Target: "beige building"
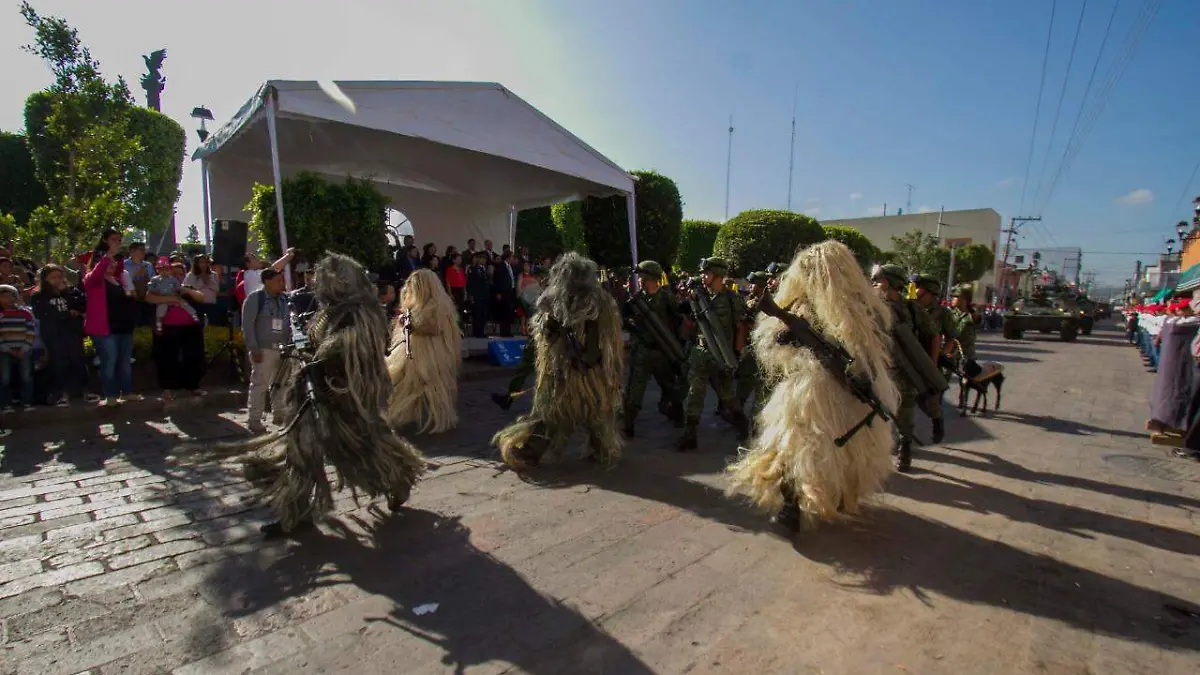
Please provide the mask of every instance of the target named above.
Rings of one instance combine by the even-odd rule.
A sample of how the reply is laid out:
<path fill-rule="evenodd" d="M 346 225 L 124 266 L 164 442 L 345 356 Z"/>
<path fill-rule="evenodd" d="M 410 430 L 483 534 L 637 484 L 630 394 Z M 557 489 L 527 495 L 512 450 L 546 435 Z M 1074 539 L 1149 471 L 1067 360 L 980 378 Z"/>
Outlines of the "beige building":
<path fill-rule="evenodd" d="M 855 228 L 866 236 L 876 246 L 883 250 L 891 250 L 893 237 L 902 235 L 915 230 L 938 236 L 944 246 L 957 246 L 979 244 L 990 246 L 999 264 L 1002 253 L 1003 241 L 1001 214 L 990 208 L 975 209 L 896 215 L 842 219 L 821 219 L 823 225 L 843 225 Z M 995 270 L 982 276 L 978 288 L 990 295 L 990 290 L 995 284 Z M 939 227 L 939 215 L 942 221 Z"/>

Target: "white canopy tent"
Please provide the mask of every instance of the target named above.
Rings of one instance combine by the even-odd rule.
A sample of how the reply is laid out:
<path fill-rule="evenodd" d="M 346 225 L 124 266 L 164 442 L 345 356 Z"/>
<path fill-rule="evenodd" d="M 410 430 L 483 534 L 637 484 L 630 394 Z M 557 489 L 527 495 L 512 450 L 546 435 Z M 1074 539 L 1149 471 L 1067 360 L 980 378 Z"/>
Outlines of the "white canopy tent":
<path fill-rule="evenodd" d="M 469 238 L 494 240 L 497 246 L 514 241 L 516 211 L 584 198 L 627 195 L 632 259 L 637 261 L 633 178 L 627 172 L 507 89 L 496 83 L 358 81 L 336 83 L 336 90 L 312 81 L 269 81 L 229 121 L 192 155 L 202 162 L 206 232 L 214 219 L 249 220 L 246 208 L 253 184 L 275 182 L 281 243 L 287 246 L 280 186 L 281 178 L 302 171 L 316 172 L 336 181 L 351 176 L 372 181 L 411 222 L 417 240 L 463 246 Z"/>

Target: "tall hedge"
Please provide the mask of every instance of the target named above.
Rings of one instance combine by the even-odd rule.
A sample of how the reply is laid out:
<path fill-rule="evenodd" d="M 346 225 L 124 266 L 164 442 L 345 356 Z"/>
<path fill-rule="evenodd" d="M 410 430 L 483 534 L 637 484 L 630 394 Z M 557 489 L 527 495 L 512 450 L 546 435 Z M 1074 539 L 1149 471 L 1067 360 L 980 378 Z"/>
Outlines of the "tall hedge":
<path fill-rule="evenodd" d="M 7 213 L 12 215 L 17 224 L 25 224 L 33 210 L 48 203 L 49 198 L 44 187 L 37 178 L 35 167 L 25 136 L 6 132 L 0 132 L 0 191 L 0 213 Z"/>
<path fill-rule="evenodd" d="M 769 263 L 777 261 L 790 261 L 796 251 L 826 239 L 825 231 L 815 219 L 802 214 L 780 210 L 751 210 L 742 212 L 722 225 L 713 246 L 713 254 L 727 259 L 732 267 L 731 273 L 741 275 L 765 268 Z"/>
<path fill-rule="evenodd" d="M 331 182 L 314 173 L 302 172 L 283 180 L 284 211 L 289 245 L 300 249 L 305 256 L 311 259 L 328 252 L 342 253 L 353 257 L 368 268 L 378 268 L 387 261 L 387 244 L 385 211 L 390 201 L 368 181 L 350 178 L 343 182 Z M 264 257 L 275 259 L 282 255 L 278 232 L 274 185 L 255 184 L 248 209 L 253 213 L 250 228 L 265 248 Z"/>
<path fill-rule="evenodd" d="M 516 233 L 514 247 L 527 246 L 532 254 L 537 257 L 544 255 L 554 255 L 563 249 L 562 238 L 555 224 L 550 206 L 523 210 L 517 213 Z"/>
<path fill-rule="evenodd" d="M 567 204 L 555 206 L 552 212 L 565 247 L 587 254 L 599 263 L 612 267 L 628 267 L 632 263 L 628 231 L 628 215 L 626 197 L 618 195 L 606 198 L 588 198 L 574 206 Z M 682 221 L 682 202 L 677 186 L 672 179 L 652 171 L 634 171 L 636 204 L 638 256 L 643 260 L 651 259 L 667 265 L 675 259 L 679 245 Z"/>
<path fill-rule="evenodd" d="M 827 239 L 837 240 L 847 246 L 864 269 L 879 261 L 881 250 L 876 246 L 863 234 L 855 228 L 838 224 L 823 225 Z"/>
<path fill-rule="evenodd" d="M 713 247 L 721 224 L 713 221 L 697 220 L 684 220 L 682 224 L 680 242 L 674 265 L 679 270 L 691 272 L 697 269 L 700 259 L 712 255 Z"/>

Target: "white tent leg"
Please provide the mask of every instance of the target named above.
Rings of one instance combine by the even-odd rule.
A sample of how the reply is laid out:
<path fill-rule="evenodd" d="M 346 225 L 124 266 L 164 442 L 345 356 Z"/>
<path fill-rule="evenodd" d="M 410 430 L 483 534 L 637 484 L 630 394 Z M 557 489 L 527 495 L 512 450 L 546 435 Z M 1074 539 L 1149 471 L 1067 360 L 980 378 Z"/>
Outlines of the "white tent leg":
<path fill-rule="evenodd" d="M 508 243 L 513 251 L 515 252 L 517 249 L 515 241 L 516 228 L 517 224 L 517 211 L 515 206 L 511 206 L 510 209 L 509 230 L 508 237 Z"/>
<path fill-rule="evenodd" d="M 212 252 L 212 237 L 209 194 L 208 167 L 208 163 L 206 159 L 201 161 L 202 197 L 202 205 L 204 222 L 205 254 L 211 256 Z"/>
<path fill-rule="evenodd" d="M 272 87 L 269 91 L 270 100 L 267 101 L 266 110 L 272 162 L 272 167 L 277 213 L 278 227 L 281 249 L 285 252 L 289 248 L 285 226 L 285 219 L 282 188 L 275 109 L 277 104 L 277 93 Z M 284 268 L 285 288 L 290 291 L 292 287 L 291 269 L 289 265 Z"/>
<path fill-rule="evenodd" d="M 639 262 L 639 258 L 637 244 L 636 211 L 636 200 L 634 192 L 630 192 L 627 196 L 627 207 L 629 231 L 633 268 L 635 269 Z M 637 273 L 631 275 L 635 291 L 639 286 Z"/>

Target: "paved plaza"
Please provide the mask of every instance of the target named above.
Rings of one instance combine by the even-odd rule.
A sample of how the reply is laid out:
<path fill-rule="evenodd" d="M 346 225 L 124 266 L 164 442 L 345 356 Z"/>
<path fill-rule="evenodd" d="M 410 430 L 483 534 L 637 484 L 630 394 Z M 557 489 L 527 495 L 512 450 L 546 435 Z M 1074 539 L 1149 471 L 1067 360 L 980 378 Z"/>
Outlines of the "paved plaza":
<path fill-rule="evenodd" d="M 201 465 L 176 448 L 183 441 L 241 434 L 237 414 L 177 405 L 168 419 L 21 428 L 5 440 L 0 475 L 0 673 L 64 675 L 379 673 L 692 674 L 1196 674 L 1200 664 L 1200 466 L 1151 445 L 1143 428 L 1153 378 L 1113 326 L 1071 345 L 1035 333 L 1026 341 L 984 337 L 980 359 L 1004 362 L 1008 378 L 1001 412 L 985 417 L 950 417 L 945 443 L 918 449 L 911 475 L 897 475 L 862 519 L 784 538 L 770 528 L 766 517 L 723 495 L 721 468 L 736 445 L 732 431 L 715 424 L 702 430 L 700 452 L 679 455 L 669 447 L 677 432 L 653 411 L 654 391 L 624 462 L 609 472 L 572 457 L 523 481 L 500 466 L 487 441 L 510 418 L 487 399 L 504 380 L 474 381 L 463 386 L 459 431 L 417 440 L 432 469 L 399 515 L 342 494 L 337 516 L 301 540 L 263 543 L 257 530 L 270 516 L 249 501 L 252 492 L 233 465 Z"/>

